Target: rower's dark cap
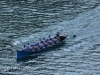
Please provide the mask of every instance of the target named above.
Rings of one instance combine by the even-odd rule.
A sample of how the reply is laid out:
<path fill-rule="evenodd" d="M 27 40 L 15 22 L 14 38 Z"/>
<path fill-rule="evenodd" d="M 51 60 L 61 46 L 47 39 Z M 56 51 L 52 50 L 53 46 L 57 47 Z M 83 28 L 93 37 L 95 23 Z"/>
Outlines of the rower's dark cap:
<path fill-rule="evenodd" d="M 50 38 L 50 35 L 49 36 Z"/>
<path fill-rule="evenodd" d="M 28 45 L 30 44 L 28 43 L 27 43 Z"/>
<path fill-rule="evenodd" d="M 26 47 L 26 45 L 23 46 Z"/>

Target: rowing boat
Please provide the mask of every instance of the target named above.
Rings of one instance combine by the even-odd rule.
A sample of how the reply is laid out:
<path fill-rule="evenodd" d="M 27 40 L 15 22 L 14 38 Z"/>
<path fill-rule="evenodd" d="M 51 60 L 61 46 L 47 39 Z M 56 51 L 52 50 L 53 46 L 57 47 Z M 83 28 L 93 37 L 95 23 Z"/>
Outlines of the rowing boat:
<path fill-rule="evenodd" d="M 30 51 L 32 52 L 28 51 L 17 51 L 17 60 L 25 59 L 29 57 L 30 56 L 35 56 L 35 55 L 45 51 L 47 51 L 51 49 L 59 47 L 63 45 L 64 43 L 65 38 L 66 40 L 66 36 L 60 36 L 60 39 L 58 43 L 54 45 L 48 47 L 37 51 Z"/>

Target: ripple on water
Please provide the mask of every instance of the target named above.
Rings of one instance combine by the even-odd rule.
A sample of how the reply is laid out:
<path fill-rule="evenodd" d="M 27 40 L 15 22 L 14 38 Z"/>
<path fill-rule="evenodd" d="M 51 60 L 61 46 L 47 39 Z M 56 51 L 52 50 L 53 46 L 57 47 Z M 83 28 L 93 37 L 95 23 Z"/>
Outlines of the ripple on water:
<path fill-rule="evenodd" d="M 10 0 L 12 1 L 0 1 L 1 12 L 0 13 L 1 24 L 0 25 L 0 44 L 0 74 L 5 75 L 34 75 L 84 75 L 100 75 L 100 68 L 99 64 L 100 60 L 100 53 L 99 55 L 100 45 L 100 37 L 99 33 L 100 29 L 100 13 L 99 15 L 100 10 L 100 6 L 97 6 L 100 4 L 99 0 L 95 0 L 89 1 L 91 0 L 65 1 L 57 0 L 53 1 L 47 0 L 38 1 L 34 0 L 20 1 L 14 1 Z M 48 37 L 49 33 L 52 37 L 57 31 L 61 31 L 62 36 L 63 35 L 69 35 L 69 36 L 64 45 L 61 47 L 41 54 L 35 58 L 20 62 L 16 63 L 16 49 L 20 47 L 24 44 L 27 44 L 27 42 L 33 43 L 35 41 L 39 41 L 39 38 Z M 77 35 L 77 37 L 73 39 L 72 37 L 73 35 Z"/>

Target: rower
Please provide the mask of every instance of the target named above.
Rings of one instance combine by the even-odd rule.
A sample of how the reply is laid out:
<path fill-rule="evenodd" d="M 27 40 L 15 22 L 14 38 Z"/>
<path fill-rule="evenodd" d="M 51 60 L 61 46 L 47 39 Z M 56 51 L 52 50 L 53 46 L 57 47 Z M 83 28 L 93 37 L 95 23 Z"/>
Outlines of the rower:
<path fill-rule="evenodd" d="M 39 49 L 38 44 L 36 42 L 31 45 L 33 51 L 38 51 Z"/>
<path fill-rule="evenodd" d="M 35 43 L 31 44 L 31 47 L 36 46 L 36 43 L 34 44 Z"/>
<path fill-rule="evenodd" d="M 27 51 L 27 48 L 25 44 L 24 47 L 23 46 L 22 51 Z"/>
<path fill-rule="evenodd" d="M 45 42 L 46 41 L 44 37 L 42 41 Z"/>
<path fill-rule="evenodd" d="M 55 44 L 54 43 L 51 37 L 49 41 L 48 39 L 48 43 L 51 45 Z"/>
<path fill-rule="evenodd" d="M 32 47 L 35 49 L 33 50 L 38 51 L 39 49 L 39 48 L 37 45 Z"/>
<path fill-rule="evenodd" d="M 41 49 L 44 47 L 39 43 L 37 43 L 38 48 Z"/>
<path fill-rule="evenodd" d="M 54 37 L 54 39 L 52 39 L 55 45 L 56 44 L 58 43 L 57 37 Z"/>
<path fill-rule="evenodd" d="M 48 44 L 47 41 L 44 37 L 42 41 L 42 42 L 45 48 L 46 46 L 47 48 Z"/>
<path fill-rule="evenodd" d="M 34 47 L 35 45 L 36 44 L 31 44 L 31 47 Z"/>
<path fill-rule="evenodd" d="M 32 50 L 32 48 L 28 42 L 27 45 L 28 50 Z"/>
<path fill-rule="evenodd" d="M 39 44 L 42 44 L 44 47 L 44 44 L 46 41 L 44 37 L 42 41 L 41 39 Z"/>
<path fill-rule="evenodd" d="M 31 43 L 32 50 L 36 50 L 35 47 L 36 49 L 37 43 L 33 43 L 32 45 Z"/>

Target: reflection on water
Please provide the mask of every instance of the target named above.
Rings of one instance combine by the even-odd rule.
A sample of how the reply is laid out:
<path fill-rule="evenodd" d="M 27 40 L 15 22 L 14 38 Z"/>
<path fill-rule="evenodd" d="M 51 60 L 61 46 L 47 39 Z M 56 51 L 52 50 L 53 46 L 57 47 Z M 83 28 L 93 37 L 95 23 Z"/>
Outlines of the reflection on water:
<path fill-rule="evenodd" d="M 100 1 L 98 0 L 91 0 L 93 1 L 87 0 L 76 0 L 78 1 L 72 0 L 44 0 L 9 0 L 5 1 L 1 0 L 0 3 L 0 64 L 0 74 L 5 75 L 5 74 L 10 75 L 22 75 L 26 74 L 26 75 L 30 74 L 32 75 L 34 72 L 34 75 L 48 75 L 46 74 L 53 75 L 82 75 L 86 74 L 91 75 L 98 75 L 100 74 L 99 69 L 100 71 L 99 61 L 100 63 L 99 56 L 100 32 L 99 33 L 100 28 L 99 24 L 100 16 L 99 14 L 100 6 L 99 7 Z M 66 39 L 66 44 L 61 47 L 51 51 L 42 54 L 36 58 L 21 62 L 17 63 L 16 60 L 16 50 L 21 48 L 22 46 L 28 42 L 31 42 L 38 41 L 39 38 L 48 37 L 48 35 L 54 36 L 57 31 L 62 31 L 61 34 L 64 35 L 69 35 L 68 39 Z M 78 36 L 74 39 L 72 38 L 72 34 L 73 35 L 75 34 Z"/>

